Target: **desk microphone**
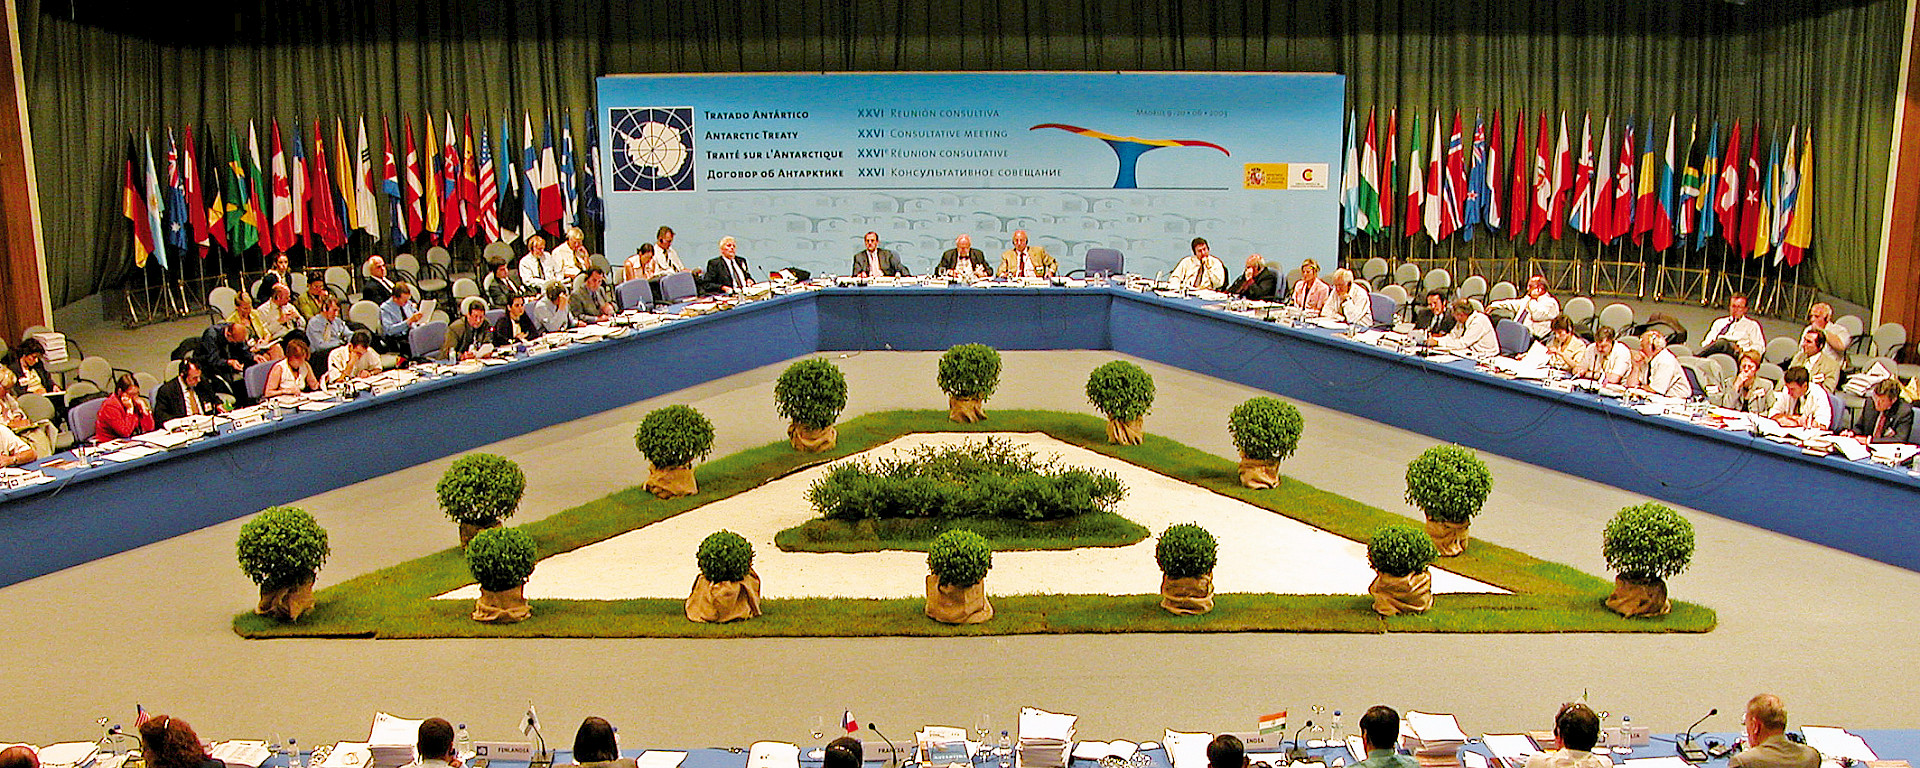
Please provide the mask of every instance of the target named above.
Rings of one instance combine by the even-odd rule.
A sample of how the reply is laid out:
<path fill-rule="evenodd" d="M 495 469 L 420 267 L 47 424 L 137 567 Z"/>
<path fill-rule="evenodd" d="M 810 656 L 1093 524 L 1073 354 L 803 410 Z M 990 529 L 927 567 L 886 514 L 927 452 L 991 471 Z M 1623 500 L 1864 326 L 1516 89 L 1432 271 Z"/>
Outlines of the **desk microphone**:
<path fill-rule="evenodd" d="M 1692 763 L 1705 763 L 1708 758 L 1706 751 L 1698 744 L 1694 736 L 1694 729 L 1710 717 L 1717 715 L 1717 708 L 1713 708 L 1708 713 L 1687 728 L 1683 737 L 1677 744 L 1677 752 L 1682 759 Z"/>
<path fill-rule="evenodd" d="M 1308 720 L 1296 731 L 1294 741 L 1294 747 L 1287 753 L 1288 757 L 1291 762 L 1306 762 L 1309 756 L 1307 751 L 1303 743 L 1299 738 L 1302 733 L 1313 726 L 1313 721 Z"/>
<path fill-rule="evenodd" d="M 887 744 L 889 761 L 889 765 L 897 765 L 899 761 L 898 753 L 892 742 L 883 733 L 879 731 L 874 723 L 870 721 L 866 724 L 867 729 L 872 731 L 878 736 Z"/>

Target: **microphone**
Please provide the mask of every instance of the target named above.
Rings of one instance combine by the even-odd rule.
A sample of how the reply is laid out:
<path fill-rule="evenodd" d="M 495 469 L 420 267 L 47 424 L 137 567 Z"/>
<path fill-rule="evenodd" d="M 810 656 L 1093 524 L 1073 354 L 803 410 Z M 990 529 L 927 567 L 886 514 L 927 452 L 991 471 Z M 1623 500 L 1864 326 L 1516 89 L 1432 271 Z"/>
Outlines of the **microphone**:
<path fill-rule="evenodd" d="M 1304 762 L 1308 760 L 1309 755 L 1304 745 L 1299 738 L 1300 734 L 1313 726 L 1313 721 L 1308 720 L 1295 732 L 1294 743 L 1294 747 L 1287 753 L 1290 761 L 1295 762 Z"/>
<path fill-rule="evenodd" d="M 1694 730 L 1707 719 L 1718 714 L 1717 707 L 1712 709 L 1704 716 L 1688 727 L 1683 737 L 1677 744 L 1677 752 L 1682 759 L 1692 763 L 1705 763 L 1708 758 L 1706 751 L 1698 744 L 1694 736 Z"/>
<path fill-rule="evenodd" d="M 898 765 L 898 754 L 893 744 L 877 727 L 873 722 L 869 721 L 866 725 L 867 729 L 872 731 L 878 736 L 887 744 L 888 749 L 889 765 Z"/>

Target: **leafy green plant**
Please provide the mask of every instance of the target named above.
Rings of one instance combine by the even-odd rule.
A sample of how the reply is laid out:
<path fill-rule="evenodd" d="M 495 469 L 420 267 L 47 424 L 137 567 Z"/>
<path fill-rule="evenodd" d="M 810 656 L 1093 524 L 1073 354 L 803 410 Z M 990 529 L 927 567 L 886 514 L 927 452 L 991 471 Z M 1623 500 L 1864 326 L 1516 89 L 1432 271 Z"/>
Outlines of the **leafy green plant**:
<path fill-rule="evenodd" d="M 330 555 L 327 533 L 308 512 L 298 507 L 276 506 L 265 510 L 242 526 L 237 543 L 237 554 L 240 567 L 247 576 L 259 586 L 270 589 L 281 588 L 311 580 Z"/>
<path fill-rule="evenodd" d="M 1095 512 L 1110 511 L 1126 494 L 1125 484 L 1112 472 L 1062 466 L 1054 459 L 1043 460 L 999 437 L 945 446 L 920 446 L 904 458 L 855 461 L 836 465 L 808 489 L 807 499 L 824 518 L 849 521 L 903 518 L 1000 518 L 1035 521 L 1063 519 Z"/>
<path fill-rule="evenodd" d="M 519 528 L 500 527 L 484 530 L 477 534 L 468 545 L 466 552 L 469 571 L 482 590 L 493 592 L 506 591 L 523 585 L 531 575 L 538 559 L 533 537 Z"/>
<path fill-rule="evenodd" d="M 1086 386 L 1086 393 L 1089 400 L 1098 410 L 1110 419 L 1125 422 L 1143 418 L 1150 410 L 1155 393 L 1154 383 L 1150 374 L 1131 362 L 1116 360 L 1104 364 L 1091 371 Z"/>
<path fill-rule="evenodd" d="M 1243 456 L 1249 459 L 1264 461 L 1277 461 L 1286 459 L 1297 449 L 1304 423 L 1303 416 L 1293 404 L 1271 397 L 1255 397 L 1244 402 L 1231 412 L 1228 425 L 1233 441 Z"/>
<path fill-rule="evenodd" d="M 810 358 L 795 362 L 784 371 L 776 383 L 774 395 L 781 416 L 815 430 L 823 429 L 833 424 L 846 405 L 848 388 L 844 374 L 829 360 L 822 358 Z"/>
<path fill-rule="evenodd" d="M 1156 545 L 1156 561 L 1166 577 L 1173 579 L 1189 579 L 1212 573 L 1217 563 L 1218 542 L 1211 533 L 1196 524 L 1187 523 L 1169 526 L 1161 535 Z"/>
<path fill-rule="evenodd" d="M 941 389 L 954 398 L 984 400 L 991 396 L 998 384 L 1001 371 L 1001 358 L 997 351 L 983 344 L 971 343 L 953 346 L 944 353 L 939 363 L 937 380 Z"/>
<path fill-rule="evenodd" d="M 705 416 L 691 406 L 676 404 L 654 410 L 644 417 L 635 434 L 636 447 L 655 467 L 672 468 L 687 466 L 710 453 L 714 437 L 713 425 Z"/>
<path fill-rule="evenodd" d="M 721 530 L 707 536 L 699 546 L 696 558 L 699 569 L 708 581 L 713 583 L 741 581 L 751 569 L 754 556 L 753 547 L 743 536 L 728 530 Z"/>
<path fill-rule="evenodd" d="M 1438 556 L 1438 552 L 1430 537 L 1423 530 L 1404 524 L 1389 524 L 1376 530 L 1368 544 L 1368 562 L 1376 571 L 1394 577 L 1404 577 L 1427 569 Z"/>
<path fill-rule="evenodd" d="M 1407 481 L 1406 500 L 1421 509 L 1430 520 L 1464 525 L 1480 512 L 1491 491 L 1492 477 L 1488 466 L 1471 451 L 1456 445 L 1438 445 L 1426 450 L 1409 463 L 1406 475 Z"/>
<path fill-rule="evenodd" d="M 988 543 L 980 534 L 964 530 L 949 530 L 936 537 L 929 548 L 928 562 L 931 573 L 936 576 L 941 585 L 962 588 L 970 587 L 982 581 L 991 567 L 992 553 Z"/>
<path fill-rule="evenodd" d="M 1689 565 L 1695 550 L 1695 536 L 1693 524 L 1674 510 L 1659 503 L 1646 503 L 1621 509 L 1605 527 L 1603 553 L 1609 568 L 1627 578 L 1645 581 L 1666 578 L 1683 572 Z"/>
<path fill-rule="evenodd" d="M 514 514 L 524 494 L 527 479 L 518 465 L 505 457 L 484 453 L 475 453 L 458 458 L 441 477 L 435 488 L 441 508 L 453 521 L 479 526 L 487 526 Z"/>

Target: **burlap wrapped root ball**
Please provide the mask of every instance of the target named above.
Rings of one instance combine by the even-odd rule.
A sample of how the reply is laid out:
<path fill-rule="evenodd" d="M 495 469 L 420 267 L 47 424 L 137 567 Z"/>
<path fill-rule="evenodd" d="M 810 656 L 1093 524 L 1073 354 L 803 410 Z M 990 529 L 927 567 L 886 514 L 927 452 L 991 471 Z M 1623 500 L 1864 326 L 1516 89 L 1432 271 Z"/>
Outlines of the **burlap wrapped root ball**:
<path fill-rule="evenodd" d="M 254 613 L 287 621 L 296 621 L 314 606 L 313 585 L 318 571 L 330 554 L 327 533 L 308 512 L 298 507 L 278 506 L 263 511 L 242 526 L 237 543 L 237 559 L 242 570 L 259 588 L 260 595 Z"/>
<path fill-rule="evenodd" d="M 698 490 L 693 468 L 694 462 L 710 453 L 714 438 L 714 430 L 710 421 L 696 409 L 686 405 L 669 405 L 648 413 L 637 428 L 635 436 L 636 449 L 650 462 L 649 477 L 644 487 L 658 498 L 665 499 L 696 494 Z"/>

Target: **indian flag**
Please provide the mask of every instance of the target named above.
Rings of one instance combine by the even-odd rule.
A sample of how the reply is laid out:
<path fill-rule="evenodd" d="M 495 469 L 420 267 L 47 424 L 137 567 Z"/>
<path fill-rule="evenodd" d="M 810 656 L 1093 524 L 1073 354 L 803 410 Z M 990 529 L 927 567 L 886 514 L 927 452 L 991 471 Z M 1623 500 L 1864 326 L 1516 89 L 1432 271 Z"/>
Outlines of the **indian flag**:
<path fill-rule="evenodd" d="M 1266 734 L 1284 732 L 1287 726 L 1287 712 L 1283 710 L 1278 712 L 1261 716 L 1258 721 L 1258 731 L 1262 734 Z"/>

